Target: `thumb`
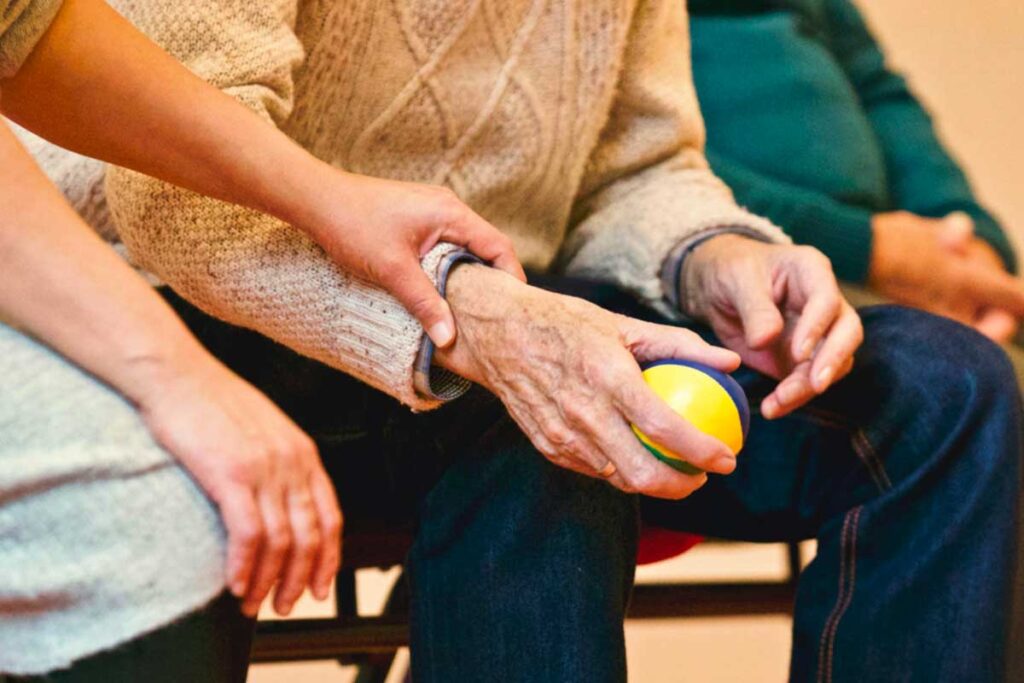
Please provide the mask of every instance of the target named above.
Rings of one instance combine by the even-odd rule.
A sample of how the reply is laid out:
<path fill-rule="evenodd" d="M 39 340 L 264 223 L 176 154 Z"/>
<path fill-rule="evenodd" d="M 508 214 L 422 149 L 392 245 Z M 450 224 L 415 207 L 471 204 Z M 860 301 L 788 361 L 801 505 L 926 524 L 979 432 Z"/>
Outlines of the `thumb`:
<path fill-rule="evenodd" d="M 963 212 L 954 212 L 941 219 L 939 231 L 939 240 L 943 247 L 950 251 L 957 253 L 964 253 L 968 247 L 974 234 L 974 223 L 970 216 Z"/>
<path fill-rule="evenodd" d="M 414 268 L 409 268 L 407 275 L 394 278 L 385 285 L 388 290 L 403 306 L 407 311 L 417 319 L 433 343 L 439 348 L 446 348 L 454 342 L 456 334 L 453 315 L 448 304 L 440 294 L 431 280 L 419 267 L 417 262 Z"/>

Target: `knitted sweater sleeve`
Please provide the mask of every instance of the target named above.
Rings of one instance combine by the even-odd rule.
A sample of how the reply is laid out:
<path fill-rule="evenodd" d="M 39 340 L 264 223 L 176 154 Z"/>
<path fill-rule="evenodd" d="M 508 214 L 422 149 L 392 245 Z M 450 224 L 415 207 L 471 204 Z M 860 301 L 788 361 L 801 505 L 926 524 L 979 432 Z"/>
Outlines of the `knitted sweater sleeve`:
<path fill-rule="evenodd" d="M 0 79 L 5 79 L 14 75 L 32 51 L 39 40 L 49 27 L 62 5 L 63 0 L 0 0 Z"/>
<path fill-rule="evenodd" d="M 810 245 L 820 250 L 831 260 L 836 276 L 841 280 L 863 284 L 866 280 L 872 242 L 872 212 L 867 209 L 844 203 L 826 194 L 794 185 L 759 172 L 709 147 L 706 153 L 713 169 L 733 190 L 740 201 L 749 209 L 768 218 L 783 228 L 797 243 Z"/>
<path fill-rule="evenodd" d="M 689 54 L 689 35 L 684 3 L 677 0 L 648 0 L 639 4 L 633 17 L 618 84 L 617 96 L 604 129 L 590 158 L 574 208 L 570 235 L 559 258 L 566 272 L 615 282 L 665 313 L 674 314 L 666 302 L 660 276 L 663 262 L 677 244 L 703 231 L 732 227 L 757 232 L 770 241 L 785 242 L 789 240 L 777 227 L 737 206 L 729 189 L 711 172 L 703 152 L 705 133 L 693 85 Z"/>
<path fill-rule="evenodd" d="M 414 389 L 414 366 L 424 335 L 421 326 L 389 294 L 341 271 L 314 242 L 292 227 L 268 216 L 193 193 L 137 173 L 113 167 L 107 172 L 106 199 L 117 230 L 133 261 L 153 273 L 205 312 L 235 325 L 253 329 L 308 356 L 352 375 L 418 410 L 429 409 L 465 390 L 461 382 L 444 382 L 438 396 L 423 397 Z M 122 9 L 129 19 L 196 73 L 278 126 L 289 116 L 293 101 L 293 71 L 303 58 L 303 49 L 294 32 L 296 0 L 195 0 L 122 0 Z M 436 282 L 441 262 L 455 247 L 443 243 L 426 256 L 421 265 Z"/>
<path fill-rule="evenodd" d="M 857 7 L 851 0 L 827 0 L 825 7 L 826 29 L 832 50 L 856 90 L 884 152 L 890 190 L 895 207 L 921 215 L 938 218 L 955 211 L 965 212 L 974 219 L 976 235 L 991 245 L 1000 255 L 1009 271 L 1015 272 L 1017 267 L 1016 255 L 1009 239 L 997 220 L 978 201 L 963 171 L 941 142 L 930 115 L 912 91 L 904 78 L 889 68 L 882 50 Z"/>

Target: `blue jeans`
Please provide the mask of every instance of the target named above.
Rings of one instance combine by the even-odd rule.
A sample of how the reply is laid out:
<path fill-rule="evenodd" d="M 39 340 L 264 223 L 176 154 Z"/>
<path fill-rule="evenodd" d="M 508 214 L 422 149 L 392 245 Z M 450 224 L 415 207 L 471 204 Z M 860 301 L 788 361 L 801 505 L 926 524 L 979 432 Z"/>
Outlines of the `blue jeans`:
<path fill-rule="evenodd" d="M 748 441 L 732 476 L 716 476 L 687 500 L 670 502 L 623 494 L 604 483 L 553 466 L 536 452 L 493 397 L 479 389 L 433 413 L 413 415 L 382 394 L 239 330 L 230 332 L 176 300 L 180 312 L 214 352 L 269 393 L 316 438 L 336 482 L 349 526 L 371 520 L 416 524 L 416 540 L 406 562 L 412 590 L 412 658 L 414 681 L 622 682 L 626 676 L 623 621 L 633 579 L 639 522 L 749 542 L 818 539 L 818 555 L 801 577 L 795 611 L 791 673 L 792 681 L 1000 681 L 1008 664 L 1012 587 L 1015 581 L 1021 471 L 1021 406 L 1015 378 L 1003 351 L 967 328 L 927 314 L 891 306 L 862 310 L 867 336 L 852 373 L 831 391 L 791 417 L 766 422 L 755 408 L 774 383 L 746 368 L 737 373 L 755 409 Z M 539 284 L 588 298 L 610 309 L 649 320 L 657 317 L 612 287 L 550 277 Z"/>

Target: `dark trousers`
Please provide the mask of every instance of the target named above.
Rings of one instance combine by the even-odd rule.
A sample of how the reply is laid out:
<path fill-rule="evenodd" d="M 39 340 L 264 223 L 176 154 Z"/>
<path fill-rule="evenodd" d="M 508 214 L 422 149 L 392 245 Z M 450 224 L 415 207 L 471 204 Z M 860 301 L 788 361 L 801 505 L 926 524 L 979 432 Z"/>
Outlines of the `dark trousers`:
<path fill-rule="evenodd" d="M 755 409 L 773 382 L 747 369 L 736 374 L 755 407 L 749 439 L 732 476 L 716 477 L 691 497 L 678 503 L 641 498 L 551 465 L 534 450 L 494 398 L 480 389 L 432 413 L 415 415 L 383 395 L 254 334 L 216 322 L 169 294 L 169 298 L 208 348 L 277 401 L 318 442 L 350 525 L 415 522 L 417 537 L 407 562 L 412 592 L 413 680 L 430 682 L 515 681 L 624 681 L 626 674 L 622 622 L 633 578 L 638 522 L 733 539 L 755 541 L 818 539 L 819 553 L 800 579 L 794 622 L 791 681 L 1004 681 L 1016 561 L 1021 470 L 1021 398 L 1012 371 L 1000 349 L 965 327 L 927 314 L 889 306 L 863 310 L 866 339 L 852 374 L 826 395 L 789 418 L 766 422 Z M 551 277 L 539 284 L 590 299 L 613 310 L 649 320 L 656 316 L 612 287 Z"/>
<path fill-rule="evenodd" d="M 71 668 L 42 676 L 25 678 L 0 676 L 1 683 L 245 683 L 253 622 L 241 615 L 238 601 L 226 592 L 204 608 L 168 626 L 117 648 L 80 661 Z"/>

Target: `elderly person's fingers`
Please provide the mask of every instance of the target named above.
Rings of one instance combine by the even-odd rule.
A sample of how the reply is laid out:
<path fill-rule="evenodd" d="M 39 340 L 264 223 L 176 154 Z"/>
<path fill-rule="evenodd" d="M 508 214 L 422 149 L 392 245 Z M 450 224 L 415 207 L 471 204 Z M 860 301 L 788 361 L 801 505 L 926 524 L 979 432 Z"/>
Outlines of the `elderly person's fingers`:
<path fill-rule="evenodd" d="M 702 432 L 678 414 L 648 386 L 637 373 L 636 377 L 625 381 L 614 389 L 615 406 L 623 416 L 639 429 L 654 445 L 679 455 L 688 462 L 703 470 L 727 475 L 735 469 L 735 456 L 724 443 Z"/>
<path fill-rule="evenodd" d="M 768 278 L 753 278 L 737 284 L 732 303 L 740 319 L 746 344 L 752 349 L 761 349 L 777 340 L 785 328 L 785 320 L 773 297 Z"/>
<path fill-rule="evenodd" d="M 842 312 L 845 302 L 839 289 L 833 278 L 822 278 L 822 282 L 812 289 L 806 304 L 800 314 L 792 333 L 791 352 L 793 360 L 798 363 L 810 359 Z"/>
<path fill-rule="evenodd" d="M 816 393 L 823 393 L 837 378 L 840 370 L 852 357 L 863 341 L 864 337 L 863 327 L 859 315 L 849 304 L 843 302 L 839 316 L 831 328 L 814 357 L 809 379 Z"/>
<path fill-rule="evenodd" d="M 967 252 L 974 234 L 974 221 L 967 213 L 957 211 L 949 214 L 939 221 L 938 228 L 938 238 L 941 245 L 952 253 L 963 254 Z"/>
<path fill-rule="evenodd" d="M 1007 311 L 992 308 L 982 311 L 973 326 L 980 333 L 998 343 L 1007 343 L 1015 336 L 1020 326 L 1019 320 Z"/>
<path fill-rule="evenodd" d="M 735 352 L 723 347 L 710 344 L 693 331 L 686 329 L 644 322 L 620 316 L 619 324 L 625 344 L 638 362 L 650 362 L 667 359 L 679 359 L 697 362 L 707 365 L 723 372 L 731 372 L 739 368 L 740 358 Z"/>
<path fill-rule="evenodd" d="M 770 394 L 762 400 L 761 409 L 762 415 L 767 419 L 775 419 L 786 415 L 812 399 L 816 394 L 810 379 L 811 361 L 806 361 L 797 365 L 790 374 L 780 381 Z"/>
<path fill-rule="evenodd" d="M 1019 318 L 1024 318 L 1024 284 L 1013 276 L 1007 273 L 996 271 L 973 264 L 965 267 L 966 271 L 960 279 L 964 295 L 977 303 L 979 307 L 1003 309 L 1008 313 Z"/>
<path fill-rule="evenodd" d="M 623 410 L 618 405 L 607 405 L 601 409 L 567 410 L 569 432 L 580 436 L 572 444 L 572 452 L 577 456 L 568 463 L 559 463 L 583 474 L 606 479 L 610 484 L 626 492 L 640 493 L 654 497 L 673 499 L 684 498 L 706 482 L 705 475 L 688 475 L 677 471 L 660 462 L 644 448 L 635 432 L 631 429 Z M 673 412 L 655 396 L 654 400 L 687 430 L 693 430 L 692 426 Z M 658 437 L 663 436 L 657 429 L 651 428 Z M 676 443 L 680 440 L 674 437 L 670 442 Z"/>
<path fill-rule="evenodd" d="M 847 375 L 852 369 L 854 362 L 854 353 L 863 341 L 863 328 L 859 317 L 854 309 L 844 302 L 842 312 L 816 353 L 813 359 L 798 364 L 788 376 L 782 380 L 762 402 L 761 409 L 762 415 L 768 419 L 776 419 L 784 416 L 803 406 Z"/>

